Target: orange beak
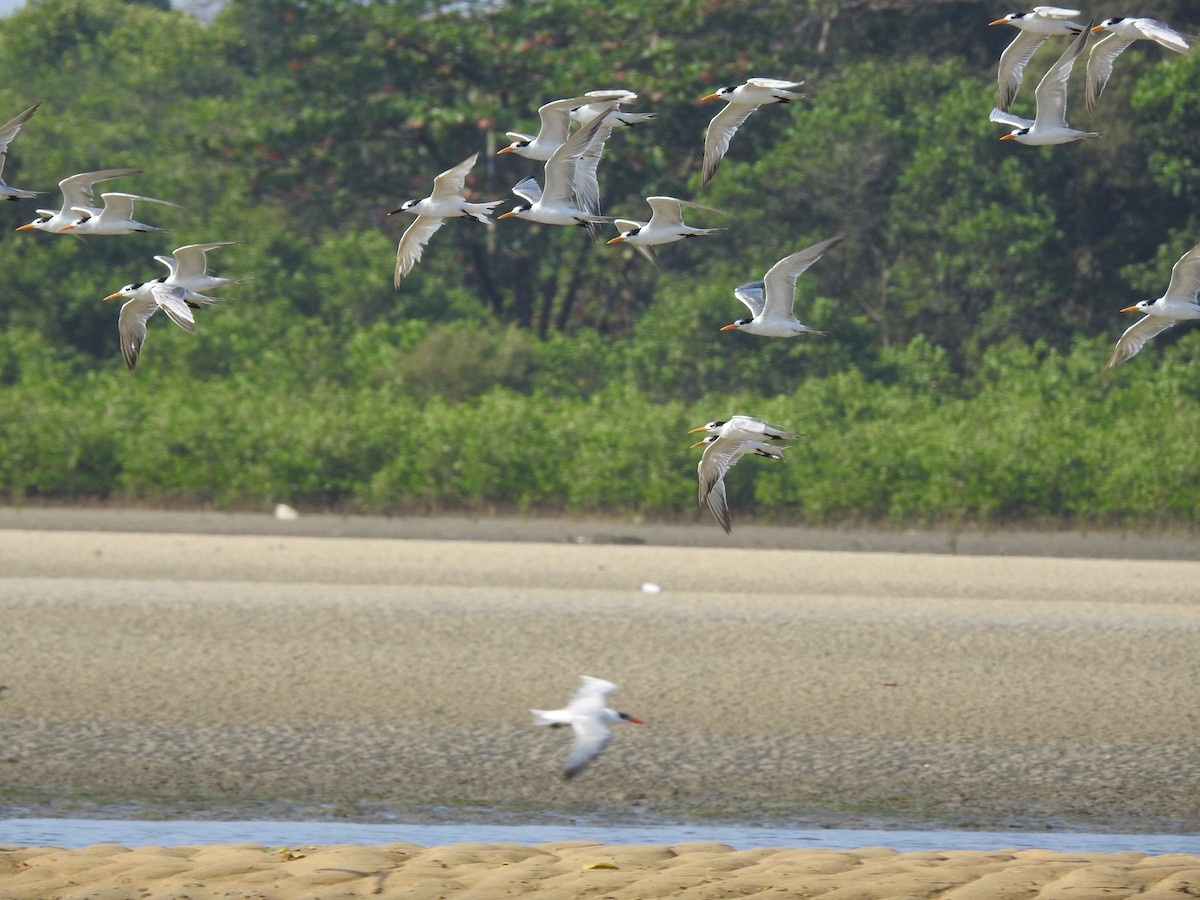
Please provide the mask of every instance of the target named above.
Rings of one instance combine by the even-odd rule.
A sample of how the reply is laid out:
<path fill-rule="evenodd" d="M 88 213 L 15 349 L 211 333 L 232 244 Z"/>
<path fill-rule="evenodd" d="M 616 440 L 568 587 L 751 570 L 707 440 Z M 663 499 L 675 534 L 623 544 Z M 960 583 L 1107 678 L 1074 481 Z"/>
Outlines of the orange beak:
<path fill-rule="evenodd" d="M 1096 25 L 1089 30 L 1093 33 L 1103 30 L 1106 30 L 1105 26 L 1101 24 L 1102 25 Z"/>
<path fill-rule="evenodd" d="M 1004 141 L 1009 140 L 1013 140 L 1014 136 L 1010 133 L 1011 134 L 1006 134 L 1001 136 L 998 140 Z"/>
<path fill-rule="evenodd" d="M 691 429 L 686 433 L 692 434 L 701 433 L 707 431 L 706 425 L 692 429 Z"/>
<path fill-rule="evenodd" d="M 718 98 L 721 94 L 714 92 L 701 97 L 698 102 L 706 102 L 706 101 Z"/>
<path fill-rule="evenodd" d="M 1006 24 L 1008 23 L 1008 20 L 1003 18 L 987 23 L 991 26 Z"/>
<path fill-rule="evenodd" d="M 635 724 L 647 724 L 639 718 L 634 717 L 630 715 L 625 721 Z"/>
<path fill-rule="evenodd" d="M 497 151 L 497 155 L 510 153 L 514 152 L 514 148 L 510 146 L 501 149 Z"/>
<path fill-rule="evenodd" d="M 706 441 L 703 440 L 690 445 L 689 449 L 693 449 L 701 446 L 706 445 Z"/>
<path fill-rule="evenodd" d="M 504 219 L 512 217 L 515 215 L 515 211 L 511 210 L 497 217 L 499 219 Z"/>
<path fill-rule="evenodd" d="M 15 231 L 21 231 L 30 230 L 34 227 L 32 223 L 27 223 L 15 229 Z"/>
<path fill-rule="evenodd" d="M 739 327 L 736 323 L 732 323 L 724 326 L 720 329 L 722 331 L 735 330 Z"/>
<path fill-rule="evenodd" d="M 1140 312 L 1139 308 L 1136 306 L 1131 306 L 1120 309 L 1120 312 L 1123 313 Z"/>
<path fill-rule="evenodd" d="M 113 300 L 119 298 L 123 296 L 119 291 L 102 298 L 102 301 L 108 301 Z"/>
<path fill-rule="evenodd" d="M 609 244 L 613 244 L 622 242 L 625 240 L 624 236 L 618 236 L 606 242 Z"/>
<path fill-rule="evenodd" d="M 74 229 L 76 226 L 75 222 L 62 227 L 57 229 L 56 233 L 62 233 L 69 230 Z"/>

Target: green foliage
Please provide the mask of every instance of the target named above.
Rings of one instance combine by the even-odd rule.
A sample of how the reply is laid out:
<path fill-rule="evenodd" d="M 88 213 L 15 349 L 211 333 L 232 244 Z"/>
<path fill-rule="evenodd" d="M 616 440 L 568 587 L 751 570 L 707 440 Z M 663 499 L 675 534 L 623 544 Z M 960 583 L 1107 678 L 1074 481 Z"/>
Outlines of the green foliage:
<path fill-rule="evenodd" d="M 728 479 L 734 514 L 816 523 L 1074 522 L 1083 525 L 1194 525 L 1199 337 L 1183 325 L 1112 374 L 1100 370 L 1124 322 L 1117 309 L 1163 290 L 1173 262 L 1200 238 L 1200 154 L 1191 138 L 1200 110 L 1200 60 L 1138 45 L 1124 53 L 1092 124 L 1102 140 L 1037 150 L 1003 143 L 989 121 L 996 56 L 1012 35 L 983 25 L 999 12 L 984 2 L 952 3 L 688 0 L 654 9 L 633 0 L 441 4 L 417 0 L 230 0 L 207 26 L 162 2 L 31 0 L 0 32 L 0 103 L 11 112 L 43 102 L 10 150 L 5 181 L 46 192 L 38 202 L 2 204 L 0 260 L 8 289 L 0 313 L 0 488 L 8 497 L 101 497 L 257 506 L 279 501 L 379 512 L 514 509 L 699 517 L 687 428 L 734 413 L 757 414 L 805 432 L 782 462 L 746 458 Z M 723 233 L 660 248 L 661 268 L 627 248 L 590 242 L 578 229 L 447 220 L 398 292 L 391 286 L 395 244 L 410 218 L 386 212 L 429 192 L 432 176 L 478 151 L 467 189 L 474 199 L 499 199 L 540 165 L 497 153 L 506 130 L 534 130 L 537 107 L 550 99 L 610 87 L 630 87 L 657 120 L 611 136 L 600 172 L 606 213 L 644 220 L 646 195 L 669 194 L 723 209 L 686 216 Z M 216 292 L 229 302 L 198 311 L 196 336 L 154 316 L 138 369 L 127 373 L 117 351 L 116 306 L 99 301 L 122 285 L 163 275 L 152 257 L 186 243 L 240 240 L 212 255 L 213 270 L 250 279 Z M 139 205 L 138 213 L 172 233 L 77 239 L 12 230 L 58 198 L 53 185 L 66 174 L 124 165 L 144 172 L 99 187 L 171 199 L 185 210 Z M 778 341 L 718 329 L 745 312 L 731 292 L 787 254 L 837 233 L 846 238 L 798 281 L 796 313 L 825 334 Z M 705 126 L 720 106 L 697 97 L 755 74 L 807 80 L 805 101 L 758 110 L 736 137 L 714 183 L 700 190 L 698 171 Z M 1038 53 L 1015 111 L 1028 112 L 1044 59 Z M 1157 15 L 1183 20 L 1186 5 L 1166 6 Z"/>

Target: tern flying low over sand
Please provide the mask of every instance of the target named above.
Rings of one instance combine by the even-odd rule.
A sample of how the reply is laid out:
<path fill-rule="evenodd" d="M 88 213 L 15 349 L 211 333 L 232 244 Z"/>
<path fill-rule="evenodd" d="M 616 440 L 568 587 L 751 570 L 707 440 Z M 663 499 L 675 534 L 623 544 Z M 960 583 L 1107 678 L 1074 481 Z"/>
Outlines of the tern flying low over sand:
<path fill-rule="evenodd" d="M 694 203 L 665 196 L 653 196 L 645 198 L 653 211 L 649 222 L 642 222 L 617 218 L 614 223 L 619 234 L 607 243 L 627 243 L 635 247 L 653 263 L 658 264 L 652 247 L 696 236 L 710 235 L 723 230 L 718 228 L 703 228 L 688 226 L 683 221 L 682 208 L 692 208 L 720 214 L 720 210 Z"/>
<path fill-rule="evenodd" d="M 420 260 L 424 248 L 434 233 L 438 231 L 446 218 L 468 217 L 484 224 L 491 224 L 490 214 L 495 207 L 501 204 L 501 200 L 478 203 L 466 202 L 464 195 L 466 177 L 479 158 L 477 152 L 459 164 L 435 177 L 431 195 L 423 199 L 410 199 L 386 215 L 405 212 L 417 217 L 404 233 L 398 243 L 393 285 L 398 289 L 402 280 Z"/>
<path fill-rule="evenodd" d="M 1107 31 L 1112 33 L 1094 45 L 1090 53 L 1087 66 L 1086 101 L 1088 112 L 1093 111 L 1111 75 L 1115 59 L 1136 40 L 1151 40 L 1163 47 L 1182 54 L 1190 54 L 1192 49 L 1187 36 L 1176 31 L 1161 21 L 1143 17 L 1115 17 L 1105 19 L 1090 30 L 1094 32 Z"/>
<path fill-rule="evenodd" d="M 824 334 L 796 320 L 793 311 L 795 288 L 798 277 L 822 257 L 826 250 L 842 239 L 838 236 L 818 243 L 782 259 L 767 272 L 763 280 L 750 282 L 735 289 L 734 296 L 747 306 L 754 318 L 742 318 L 722 327 L 721 331 L 738 330 L 757 335 L 776 337 L 793 337 L 805 333 Z"/>
<path fill-rule="evenodd" d="M 689 430 L 689 434 L 707 433 L 723 439 L 738 441 L 751 441 L 778 442 L 798 439 L 800 435 L 782 430 L 760 418 L 742 415 L 734 415 L 730 419 L 711 421 L 702 426 Z M 692 446 L 700 446 L 703 441 Z"/>
<path fill-rule="evenodd" d="M 248 279 L 228 278 L 207 274 L 207 253 L 212 250 L 241 243 L 237 241 L 224 241 L 188 245 L 175 249 L 172 255 L 156 255 L 154 259 L 167 267 L 169 273 L 164 283 L 178 285 L 189 291 L 200 293 L 232 284 L 241 283 Z"/>
<path fill-rule="evenodd" d="M 583 675 L 579 687 L 565 708 L 554 710 L 531 709 L 535 725 L 546 725 L 554 727 L 571 726 L 575 739 L 573 748 L 563 773 L 565 779 L 572 779 L 608 746 L 612 738 L 611 725 L 620 722 L 644 724 L 643 720 L 606 707 L 607 698 L 617 687 L 614 683 L 594 677 Z"/>
<path fill-rule="evenodd" d="M 804 94 L 788 90 L 804 83 L 755 77 L 736 87 L 723 87 L 701 98 L 701 103 L 713 99 L 724 99 L 728 104 L 710 121 L 705 138 L 701 186 L 706 185 L 714 175 L 729 147 L 733 136 L 752 113 L 764 104 L 785 103 L 804 98 Z"/>
<path fill-rule="evenodd" d="M 776 443 L 722 437 L 716 434 L 710 434 L 691 447 L 705 446 L 705 450 L 697 467 L 699 504 L 707 507 L 726 533 L 731 533 L 732 527 L 724 480 L 727 472 L 747 453 L 782 460 L 782 452 L 785 448 Z"/>
<path fill-rule="evenodd" d="M 598 236 L 598 224 L 613 221 L 611 217 L 600 216 L 587 208 L 589 204 L 583 200 L 577 186 L 577 171 L 595 136 L 601 128 L 607 128 L 603 116 L 597 116 L 587 125 L 577 130 L 551 156 L 545 165 L 545 185 L 543 191 L 535 178 L 525 178 L 511 189 L 523 201 L 497 219 L 518 218 L 549 225 L 582 225 L 594 239 Z"/>
<path fill-rule="evenodd" d="M 1075 37 L 1059 59 L 1045 74 L 1035 90 L 1037 109 L 1035 119 L 1031 120 L 994 108 L 989 117 L 990 121 L 1011 126 L 1015 129 L 1008 134 L 1001 136 L 999 140 L 1015 140 L 1023 144 L 1036 146 L 1067 143 L 1087 138 L 1099 137 L 1099 133 L 1079 131 L 1068 126 L 1066 119 L 1068 82 L 1074 62 L 1081 52 L 1090 34 L 1091 21 L 1087 27 Z"/>
<path fill-rule="evenodd" d="M 1127 329 L 1119 339 L 1104 369 L 1111 370 L 1137 354 L 1148 341 L 1180 322 L 1200 319 L 1200 304 L 1196 301 L 1200 290 L 1200 243 L 1187 252 L 1174 264 L 1169 285 L 1163 296 L 1153 300 L 1144 300 L 1122 309 L 1122 313 L 1144 313 L 1143 317 Z"/>
<path fill-rule="evenodd" d="M 1049 37 L 1056 36 L 1077 35 L 1083 30 L 1083 26 L 1068 20 L 1080 15 L 1080 11 L 1049 6 L 1036 6 L 1030 12 L 1012 13 L 993 21 L 989 25 L 1009 25 L 1019 29 L 1019 33 L 1003 52 L 998 63 L 998 83 L 996 108 L 1002 111 L 1008 110 L 1020 87 L 1024 69 L 1035 52 Z"/>
<path fill-rule="evenodd" d="M 92 207 L 79 206 L 70 208 L 79 218 L 57 229 L 61 232 L 70 231 L 75 234 L 113 235 L 140 232 L 165 231 L 165 229 L 139 222 L 133 219 L 134 201 L 155 203 L 180 209 L 180 205 L 167 201 L 133 194 L 117 192 L 107 192 L 100 194 L 105 206 L 97 213 Z"/>
<path fill-rule="evenodd" d="M 7 157 L 8 146 L 19 132 L 23 124 L 35 114 L 39 107 L 40 103 L 25 110 L 0 127 L 0 176 L 2 176 L 3 170 Z M 0 200 L 12 200 L 31 199 L 37 196 L 39 192 L 15 188 L 8 185 L 0 177 Z"/>
<path fill-rule="evenodd" d="M 83 208 L 94 214 L 99 214 L 100 209 L 94 206 L 93 191 L 95 185 L 102 182 L 129 175 L 140 174 L 141 169 L 125 168 L 81 173 L 65 178 L 58 183 L 63 197 L 63 207 L 58 210 L 40 209 L 36 211 L 38 217 L 31 222 L 18 227 L 16 231 L 35 230 L 56 233 L 64 226 L 72 223 L 80 217 L 79 209 Z"/>
<path fill-rule="evenodd" d="M 148 282 L 130 284 L 105 297 L 104 301 L 126 297 L 127 302 L 122 305 L 118 325 L 122 356 L 129 370 L 135 369 L 146 336 L 148 320 L 160 309 L 178 326 L 189 333 L 195 333 L 195 324 L 192 310 L 218 302 L 217 298 L 208 297 L 185 289 L 178 285 L 166 284 L 164 279 L 158 279 Z"/>

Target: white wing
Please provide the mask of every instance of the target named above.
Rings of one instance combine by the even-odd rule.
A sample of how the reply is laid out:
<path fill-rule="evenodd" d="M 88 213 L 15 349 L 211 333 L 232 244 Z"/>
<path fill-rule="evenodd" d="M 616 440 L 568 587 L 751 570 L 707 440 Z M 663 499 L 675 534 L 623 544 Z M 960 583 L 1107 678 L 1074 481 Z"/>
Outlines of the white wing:
<path fill-rule="evenodd" d="M 433 201 L 443 202 L 462 198 L 468 173 L 475 164 L 478 157 L 478 152 L 459 164 L 435 177 L 431 197 Z"/>
<path fill-rule="evenodd" d="M 1132 44 L 1134 39 L 1124 37 L 1114 33 L 1096 43 L 1091 50 L 1087 64 L 1085 100 L 1088 111 L 1093 112 L 1102 93 L 1112 73 L 1114 62 L 1121 53 Z"/>
<path fill-rule="evenodd" d="M 1016 37 L 1002 53 L 998 66 L 998 84 L 996 105 L 999 110 L 1007 110 L 1017 93 L 1022 82 L 1023 72 L 1034 53 L 1050 36 L 1022 30 L 1018 32 Z"/>
<path fill-rule="evenodd" d="M 794 82 L 762 77 L 754 77 L 747 79 L 746 84 L 763 88 L 785 90 L 801 86 L 804 82 Z"/>
<path fill-rule="evenodd" d="M 1105 367 L 1106 371 L 1111 370 L 1136 355 L 1148 341 L 1176 324 L 1178 320 L 1158 316 L 1146 315 L 1127 329 L 1119 339 L 1110 358 Z"/>
<path fill-rule="evenodd" d="M 1066 127 L 1067 95 L 1067 85 L 1075 59 L 1080 55 L 1090 34 L 1091 22 L 1073 40 L 1056 63 L 1047 72 L 1034 92 L 1037 105 L 1036 122 L 1043 127 L 1055 125 Z"/>
<path fill-rule="evenodd" d="M 93 196 L 93 189 L 95 184 L 123 176 L 140 174 L 140 169 L 126 168 L 128 169 L 114 169 L 83 173 L 67 177 L 58 183 L 63 196 L 63 209 L 71 209 L 77 206 L 90 207 L 94 205 Z"/>
<path fill-rule="evenodd" d="M 1045 18 L 1062 19 L 1069 19 L 1081 15 L 1081 10 L 1068 9 L 1050 6 L 1037 6 L 1032 8 L 1032 12 L 1037 15 Z"/>
<path fill-rule="evenodd" d="M 608 746 L 612 739 L 611 729 L 606 723 L 598 718 L 574 719 L 572 725 L 575 737 L 575 742 L 563 773 L 564 778 L 569 779 L 574 777 Z"/>
<path fill-rule="evenodd" d="M 584 715 L 601 710 L 605 707 L 608 695 L 617 689 L 617 685 L 609 681 L 595 677 L 583 675 L 580 679 L 581 683 L 565 708 L 573 714 Z"/>
<path fill-rule="evenodd" d="M 443 224 L 445 218 L 434 216 L 418 216 L 403 234 L 398 244 L 394 277 L 394 287 L 398 289 L 402 280 L 420 260 L 425 246 L 433 235 Z"/>
<path fill-rule="evenodd" d="M 157 303 L 152 299 L 133 298 L 122 304 L 119 317 L 118 328 L 122 354 L 127 368 L 131 370 L 135 368 L 146 334 L 146 324 L 149 319 L 159 308 Z"/>
<path fill-rule="evenodd" d="M 714 175 L 729 147 L 733 136 L 747 119 L 758 107 L 737 103 L 729 103 L 711 120 L 706 133 L 702 169 L 702 186 L 708 183 Z"/>
<path fill-rule="evenodd" d="M 225 241 L 188 245 L 178 248 L 173 253 L 174 271 L 180 280 L 192 279 L 202 277 L 207 274 L 207 261 L 206 254 L 211 250 L 240 243 L 236 241 Z M 167 261 L 170 257 L 162 257 L 156 256 L 155 258 L 171 269 L 173 265 Z"/>
<path fill-rule="evenodd" d="M 728 470 L 734 466 L 741 457 L 749 452 L 782 459 L 782 449 L 757 441 L 741 441 L 717 437 L 709 442 L 697 467 L 698 479 L 698 497 L 701 505 L 707 505 L 710 511 L 726 533 L 731 533 L 731 518 L 728 508 L 724 479 Z"/>
<path fill-rule="evenodd" d="M 1191 302 L 1195 302 L 1200 291 L 1200 243 L 1182 256 L 1173 266 L 1171 280 L 1162 299 Z"/>
<path fill-rule="evenodd" d="M 604 116 L 597 116 L 593 121 L 578 130 L 553 153 L 545 165 L 544 196 L 547 203 L 555 205 L 572 203 L 575 197 L 576 171 L 582 158 L 587 151 L 597 133 L 604 125 Z"/>
<path fill-rule="evenodd" d="M 806 249 L 790 255 L 777 262 L 766 274 L 764 281 L 765 285 L 765 304 L 763 312 L 765 318 L 791 317 L 794 299 L 795 284 L 799 276 L 821 258 L 827 249 L 842 239 L 838 236 L 815 244 Z"/>
<path fill-rule="evenodd" d="M 666 196 L 653 196 L 645 198 L 652 210 L 651 222 L 660 227 L 678 227 L 683 225 L 682 209 L 686 202 Z"/>
<path fill-rule="evenodd" d="M 1024 118 L 1005 111 L 998 108 L 994 108 L 989 115 L 989 121 L 1010 126 L 1016 128 L 1032 128 L 1034 124 L 1034 120 Z"/>
<path fill-rule="evenodd" d="M 1192 51 L 1186 36 L 1178 32 L 1165 23 L 1151 18 L 1139 17 L 1132 20 L 1133 25 L 1142 35 L 1146 39 L 1155 41 L 1159 45 L 1177 52 L 1188 54 Z"/>

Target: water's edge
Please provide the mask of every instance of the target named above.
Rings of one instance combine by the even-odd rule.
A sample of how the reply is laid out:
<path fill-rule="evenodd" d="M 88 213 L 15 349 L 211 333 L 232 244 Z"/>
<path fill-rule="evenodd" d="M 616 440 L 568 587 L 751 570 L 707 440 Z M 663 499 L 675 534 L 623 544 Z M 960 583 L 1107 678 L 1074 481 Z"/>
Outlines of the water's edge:
<path fill-rule="evenodd" d="M 109 842 L 125 846 L 177 846 L 225 843 L 252 843 L 275 847 L 310 845 L 410 843 L 428 847 L 457 843 L 500 843 L 537 844 L 581 840 L 607 844 L 641 844 L 666 845 L 696 841 L 718 842 L 739 849 L 778 847 L 848 850 L 870 846 L 884 846 L 900 851 L 1036 849 L 1070 852 L 1109 853 L 1135 851 L 1147 854 L 1200 853 L 1200 835 L 1086 833 L 1062 831 L 887 830 L 883 829 L 791 829 L 733 825 L 665 825 L 641 826 L 434 824 L 371 824 L 319 821 L 242 820 L 238 821 L 14 818 L 0 820 L 0 848 L 20 846 L 50 846 L 73 849 Z"/>

